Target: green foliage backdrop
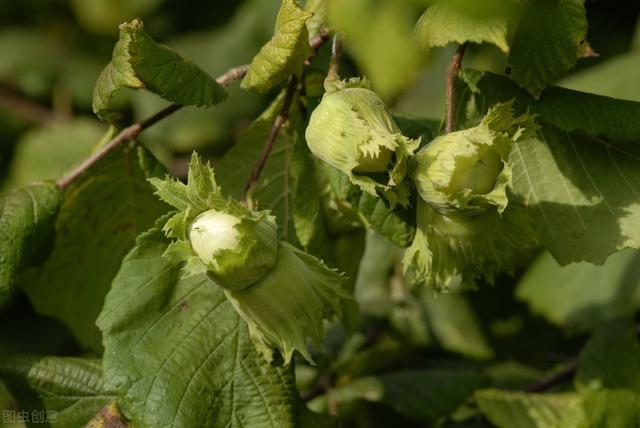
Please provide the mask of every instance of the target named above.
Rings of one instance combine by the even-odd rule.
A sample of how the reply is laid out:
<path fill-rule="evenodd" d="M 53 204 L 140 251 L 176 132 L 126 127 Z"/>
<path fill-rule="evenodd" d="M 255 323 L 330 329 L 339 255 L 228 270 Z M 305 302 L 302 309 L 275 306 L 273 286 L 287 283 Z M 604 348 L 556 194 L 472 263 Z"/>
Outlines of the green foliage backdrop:
<path fill-rule="evenodd" d="M 640 346 L 637 317 L 640 295 L 640 4 L 583 0 L 238 0 L 221 2 L 165 0 L 24 0 L 0 6 L 0 427 L 322 428 L 326 427 L 541 428 L 632 428 L 640 421 Z M 195 242 L 205 232 L 206 255 Z"/>

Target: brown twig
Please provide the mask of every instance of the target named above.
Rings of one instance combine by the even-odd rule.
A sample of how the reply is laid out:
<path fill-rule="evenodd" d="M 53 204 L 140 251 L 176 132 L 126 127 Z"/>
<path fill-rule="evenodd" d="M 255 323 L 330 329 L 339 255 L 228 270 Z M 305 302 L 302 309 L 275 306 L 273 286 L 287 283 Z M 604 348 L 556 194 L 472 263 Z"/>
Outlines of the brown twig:
<path fill-rule="evenodd" d="M 577 364 L 575 360 L 570 360 L 566 366 L 557 372 L 548 377 L 525 388 L 525 391 L 534 393 L 541 392 L 545 391 L 572 378 L 575 373 L 577 368 Z"/>
<path fill-rule="evenodd" d="M 248 179 L 245 184 L 243 195 L 243 199 L 246 203 L 251 196 L 251 192 L 258 180 L 265 165 L 273 146 L 282 127 L 288 119 L 289 111 L 298 87 L 298 79 L 294 74 L 290 79 L 286 92 L 283 104 L 279 114 L 275 119 L 270 132 L 263 146 L 259 157 L 254 166 Z"/>
<path fill-rule="evenodd" d="M 61 120 L 68 119 L 68 117 L 58 113 L 30 100 L 27 98 L 5 88 L 0 88 L 0 109 L 6 110 L 27 121 L 39 124 L 45 124 L 55 120 Z"/>
<path fill-rule="evenodd" d="M 132 125 L 124 129 L 115 137 L 102 147 L 95 153 L 67 175 L 58 180 L 57 184 L 60 189 L 64 190 L 76 179 L 92 166 L 104 157 L 111 151 L 123 143 L 127 141 L 135 139 L 143 130 L 151 126 L 170 115 L 181 108 L 183 106 L 174 104 L 162 110 L 141 122 Z"/>
<path fill-rule="evenodd" d="M 105 145 L 66 176 L 62 177 L 57 183 L 59 188 L 64 189 L 87 170 L 111 151 L 127 141 L 135 139 L 141 132 L 182 108 L 181 105 L 174 104 L 169 106 L 146 119 L 125 128 Z M 230 69 L 215 80 L 222 86 L 227 86 L 231 83 L 244 77 L 248 69 L 248 65 L 242 65 Z"/>
<path fill-rule="evenodd" d="M 446 82 L 446 119 L 445 132 L 447 133 L 452 132 L 455 128 L 455 124 L 456 98 L 455 100 L 456 93 L 455 89 L 456 79 L 458 75 L 466 48 L 466 43 L 462 43 L 457 49 L 447 69 Z"/>

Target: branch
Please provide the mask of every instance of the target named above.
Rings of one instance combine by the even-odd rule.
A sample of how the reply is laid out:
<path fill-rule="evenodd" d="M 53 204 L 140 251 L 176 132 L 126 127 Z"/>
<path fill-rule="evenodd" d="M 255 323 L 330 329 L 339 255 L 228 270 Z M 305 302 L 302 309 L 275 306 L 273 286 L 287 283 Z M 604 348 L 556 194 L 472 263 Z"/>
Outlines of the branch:
<path fill-rule="evenodd" d="M 183 106 L 174 104 L 162 110 L 150 117 L 140 122 L 123 129 L 119 134 L 102 147 L 95 153 L 67 175 L 58 180 L 57 184 L 60 189 L 64 190 L 76 179 L 92 166 L 121 144 L 127 141 L 135 139 L 143 130 L 151 126 L 170 115 L 181 108 Z"/>
<path fill-rule="evenodd" d="M 447 133 L 452 132 L 455 128 L 455 117 L 456 107 L 455 105 L 456 101 L 455 96 L 456 98 L 455 88 L 456 80 L 464 55 L 466 48 L 466 43 L 462 43 L 457 49 L 447 69 L 446 84 L 446 121 L 445 132 Z"/>
<path fill-rule="evenodd" d="M 132 125 L 124 129 L 97 152 L 94 154 L 66 176 L 61 178 L 57 183 L 60 188 L 64 190 L 67 187 L 77 178 L 111 151 L 118 147 L 125 142 L 136 138 L 142 131 L 158 122 L 182 108 L 182 106 L 174 104 L 162 110 L 148 118 L 138 123 Z M 230 69 L 216 79 L 219 84 L 223 86 L 227 86 L 233 82 L 242 79 L 245 75 L 250 65 L 244 64 Z M 310 41 L 310 46 L 313 51 L 317 50 L 328 38 L 328 32 L 324 31 Z"/>
<path fill-rule="evenodd" d="M 142 121 L 129 126 L 123 130 L 105 145 L 66 176 L 61 178 L 57 183 L 59 188 L 64 189 L 68 187 L 71 183 L 97 162 L 103 158 L 110 152 L 125 142 L 134 139 L 144 130 L 150 127 L 182 108 L 182 105 L 173 104 Z M 233 82 L 244 77 L 249 66 L 247 65 L 242 65 L 230 69 L 215 80 L 222 86 L 227 86 Z"/>
<path fill-rule="evenodd" d="M 259 178 L 269 156 L 271 150 L 282 126 L 286 123 L 294 96 L 297 90 L 298 82 L 298 78 L 292 74 L 287 88 L 284 101 L 280 112 L 275 119 L 271 130 L 264 144 L 258 160 L 257 160 L 245 185 L 243 195 L 243 199 L 246 203 L 251 196 L 253 189 Z"/>
<path fill-rule="evenodd" d="M 572 378 L 575 373 L 577 368 L 577 364 L 575 360 L 572 360 L 567 363 L 567 365 L 559 371 L 544 379 L 525 388 L 525 391 L 535 393 L 543 392 Z"/>
<path fill-rule="evenodd" d="M 0 88 L 0 109 L 6 110 L 27 121 L 39 124 L 45 124 L 55 120 L 66 119 L 69 117 L 55 112 L 39 104 L 32 101 L 25 97 L 1 87 Z"/>

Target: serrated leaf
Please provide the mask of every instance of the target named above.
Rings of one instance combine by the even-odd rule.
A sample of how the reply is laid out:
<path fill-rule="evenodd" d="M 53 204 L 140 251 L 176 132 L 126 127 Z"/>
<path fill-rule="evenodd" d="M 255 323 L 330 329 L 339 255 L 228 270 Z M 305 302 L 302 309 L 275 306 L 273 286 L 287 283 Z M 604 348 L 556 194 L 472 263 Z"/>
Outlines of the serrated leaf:
<path fill-rule="evenodd" d="M 623 389 L 629 389 L 640 393 L 640 347 L 635 326 L 628 320 L 624 319 L 604 324 L 596 331 L 580 353 L 578 360 L 576 379 L 577 387 L 596 389 L 602 388 Z"/>
<path fill-rule="evenodd" d="M 526 3 L 522 12 L 511 46 L 509 61 L 509 66 L 511 70 L 510 77 L 517 83 L 528 90 L 533 96 L 538 97 L 544 88 L 561 78 L 576 64 L 581 44 L 585 42 L 588 27 L 584 4 L 584 0 L 534 0 Z"/>
<path fill-rule="evenodd" d="M 38 312 L 58 318 L 70 328 L 82 345 L 99 352 L 102 347 L 100 334 L 94 324 L 106 294 L 124 256 L 133 245 L 137 235 L 150 227 L 158 216 L 167 211 L 168 207 L 155 197 L 146 178 L 155 173 L 154 169 L 157 163 L 143 147 L 135 147 L 132 143 L 109 153 L 66 189 L 63 203 L 56 221 L 56 239 L 50 255 L 44 264 L 27 272 L 21 283 L 32 303 Z"/>
<path fill-rule="evenodd" d="M 345 385 L 331 390 L 328 394 L 328 399 L 333 400 L 340 406 L 356 400 L 362 400 L 386 404 L 410 419 L 421 421 L 435 420 L 452 412 L 465 400 L 472 395 L 474 390 L 485 386 L 487 379 L 482 375 L 468 371 L 438 370 L 406 370 L 359 378 Z"/>
<path fill-rule="evenodd" d="M 93 98 L 93 110 L 102 120 L 112 122 L 120 118 L 120 114 L 113 110 L 111 103 L 114 93 L 123 88 L 141 89 L 146 88 L 167 100 L 179 105 L 211 106 L 226 99 L 226 92 L 215 80 L 191 62 L 184 59 L 168 47 L 155 42 L 144 29 L 142 21 L 136 19 L 130 22 L 120 25 L 120 38 L 114 49 L 112 60 L 101 73 L 95 86 Z"/>
<path fill-rule="evenodd" d="M 244 323 L 224 296 L 223 291 L 204 276 L 180 279 L 180 267 L 162 256 L 169 242 L 161 231 L 154 229 L 139 238 L 137 246 L 127 255 L 108 295 L 98 323 L 104 335 L 105 352 L 104 359 L 106 385 L 117 390 L 122 398 L 119 403 L 124 414 L 136 423 L 146 426 L 179 427 L 294 427 L 296 398 L 291 372 L 284 368 L 269 365 L 256 351 Z"/>
<path fill-rule="evenodd" d="M 228 4 L 227 8 L 236 10 L 222 26 L 216 26 L 206 30 L 177 34 L 175 38 L 168 39 L 167 43 L 185 58 L 189 58 L 211 76 L 218 76 L 230 68 L 242 64 L 248 63 L 266 40 L 272 35 L 274 22 L 280 5 L 280 0 L 246 0 L 237 5 Z M 235 137 L 239 128 L 244 127 L 246 119 L 258 115 L 265 102 L 254 94 L 243 90 L 237 85 L 232 85 L 227 88 L 229 95 L 223 108 L 203 109 L 186 109 L 165 119 L 144 132 L 141 136 L 145 141 L 152 142 L 182 153 L 188 153 L 205 145 L 210 149 L 227 148 L 227 143 Z M 153 94 L 146 92 L 142 92 L 131 100 L 138 118 L 148 117 L 164 107 L 167 103 Z"/>
<path fill-rule="evenodd" d="M 508 38 L 509 14 L 507 8 L 512 6 L 512 1 L 494 0 L 480 4 L 472 0 L 462 1 L 447 1 L 437 1 L 426 10 L 416 25 L 414 33 L 418 43 L 424 48 L 441 47 L 453 42 L 460 44 L 468 42 L 480 44 L 485 42 L 493 44 L 499 48 L 505 53 L 509 51 Z"/>
<path fill-rule="evenodd" d="M 515 99 L 514 106 L 517 112 L 521 114 L 527 111 L 537 114 L 539 121 L 565 131 L 583 133 L 592 137 L 604 138 L 616 144 L 636 146 L 636 141 L 640 140 L 640 103 L 622 100 L 555 87 L 548 87 L 538 100 L 505 78 L 491 73 L 466 69 L 461 72 L 464 80 L 474 94 L 475 106 L 481 113 L 496 103 L 509 101 Z"/>
<path fill-rule="evenodd" d="M 322 347 L 325 334 L 323 321 L 342 316 L 341 302 L 350 296 L 343 290 L 344 276 L 336 270 L 330 269 L 320 260 L 285 242 L 279 242 L 278 259 L 267 275 L 253 284 L 241 290 L 226 290 L 226 296 L 248 325 L 250 335 L 259 351 L 271 362 L 274 348 L 278 349 L 284 360 L 284 364 L 289 364 L 296 349 L 308 362 L 313 363 L 307 342 L 311 341 L 318 348 Z"/>
<path fill-rule="evenodd" d="M 572 330 L 584 331 L 592 329 L 604 321 L 632 314 L 640 304 L 640 253 L 636 250 L 627 249 L 610 255 L 603 265 L 599 266 L 584 262 L 570 264 L 562 268 L 547 251 L 541 254 L 519 281 L 516 291 L 516 297 L 528 304 L 532 312 L 539 314 L 554 324 Z M 588 292 L 585 292 L 585 284 L 589 284 Z"/>
<path fill-rule="evenodd" d="M 584 419 L 582 412 L 580 395 L 572 393 L 532 394 L 510 391 L 502 391 L 490 389 L 477 391 L 474 396 L 481 413 L 494 425 L 499 428 L 579 428 Z"/>
<path fill-rule="evenodd" d="M 305 61 L 310 53 L 309 38 L 306 22 L 312 17 L 312 13 L 302 10 L 297 4 L 296 0 L 283 0 L 278 14 L 273 37 L 262 48 L 252 61 L 246 75 L 241 84 L 242 88 L 253 90 L 263 93 L 282 82 L 290 75 L 300 75 Z"/>
<path fill-rule="evenodd" d="M 61 205 L 63 201 L 62 192 L 54 182 L 42 182 L 15 189 L 0 202 L 0 300 L 8 295 L 14 288 L 16 284 L 16 276 L 31 262 L 49 248 L 54 236 L 54 225 Z"/>
<path fill-rule="evenodd" d="M 474 94 L 473 107 L 480 113 L 495 103 L 515 98 L 516 110 L 523 112 L 528 110 L 539 115 L 538 120 L 545 126 L 539 137 L 518 143 L 510 155 L 514 163 L 513 186 L 515 193 L 523 199 L 538 227 L 538 237 L 561 265 L 574 261 L 588 261 L 602 264 L 609 254 L 626 247 L 637 248 L 640 243 L 636 225 L 638 221 L 637 211 L 638 182 L 637 165 L 640 158 L 637 143 L 640 138 L 640 103 L 620 100 L 558 88 L 548 88 L 538 101 L 503 78 L 487 73 L 465 70 L 463 77 Z"/>
<path fill-rule="evenodd" d="M 7 383 L 18 402 L 18 407 L 23 410 L 34 411 L 46 410 L 43 422 L 49 422 L 51 427 L 58 428 L 79 427 L 88 422 L 102 406 L 116 398 L 115 393 L 105 386 L 102 377 L 101 361 L 96 359 L 88 359 L 65 357 L 47 357 L 19 355 L 0 359 L 0 377 Z"/>
<path fill-rule="evenodd" d="M 638 200 L 640 193 L 640 150 L 615 146 L 603 140 L 560 131 L 547 127 L 540 132 L 538 137 L 523 141 L 514 146 L 510 155 L 513 166 L 513 191 L 523 201 L 538 228 L 538 237 L 561 265 L 577 261 L 585 261 L 602 264 L 610 254 L 624 248 L 640 248 L 640 207 Z"/>

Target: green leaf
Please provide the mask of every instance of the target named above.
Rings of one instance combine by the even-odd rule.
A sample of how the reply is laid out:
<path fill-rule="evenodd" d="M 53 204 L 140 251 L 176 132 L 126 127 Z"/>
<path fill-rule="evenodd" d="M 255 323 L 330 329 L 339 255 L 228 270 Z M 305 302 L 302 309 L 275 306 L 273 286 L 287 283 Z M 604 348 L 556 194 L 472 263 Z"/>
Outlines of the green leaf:
<path fill-rule="evenodd" d="M 56 184 L 52 182 L 42 182 L 15 189 L 0 202 L 0 299 L 9 294 L 15 286 L 17 274 L 37 257 L 48 249 L 54 236 L 54 226 L 62 201 L 62 193 Z"/>
<path fill-rule="evenodd" d="M 581 398 L 575 393 L 536 394 L 488 389 L 477 391 L 474 396 L 481 413 L 494 425 L 499 428 L 578 428 L 584 417 L 582 413 Z"/>
<path fill-rule="evenodd" d="M 468 42 L 480 44 L 485 42 L 493 44 L 505 53 L 509 51 L 508 38 L 508 32 L 509 16 L 506 12 L 510 2 L 509 0 L 494 0 L 477 3 L 473 1 L 447 1 L 437 1 L 426 10 L 416 25 L 414 35 L 421 46 L 427 49 L 435 47 L 441 47 L 453 42 L 460 44 Z"/>
<path fill-rule="evenodd" d="M 428 318 L 430 329 L 438 340 L 443 348 L 449 351 L 459 353 L 472 358 L 487 359 L 493 357 L 493 352 L 482 330 L 478 320 L 466 296 L 454 293 L 434 295 L 429 289 L 424 295 L 423 300 Z"/>
<path fill-rule="evenodd" d="M 273 31 L 273 25 L 280 3 L 276 0 L 245 0 L 239 5 L 230 3 L 228 8 L 237 8 L 232 16 L 221 26 L 202 31 L 198 31 L 181 34 L 167 40 L 167 44 L 184 57 L 190 59 L 211 76 L 217 76 L 238 65 L 248 63 L 260 48 L 264 40 L 268 40 Z M 265 102 L 253 93 L 242 90 L 238 85 L 232 85 L 227 88 L 229 95 L 223 108 L 205 109 L 184 109 L 146 130 L 140 137 L 150 144 L 160 144 L 175 151 L 187 153 L 206 145 L 210 148 L 219 149 L 226 148 L 229 141 L 235 138 L 238 129 L 244 128 L 247 118 L 259 114 Z M 148 92 L 142 92 L 131 100 L 138 119 L 151 116 L 165 106 L 167 102 Z"/>
<path fill-rule="evenodd" d="M 640 52 L 634 51 L 621 55 L 617 56 L 573 74 L 560 82 L 560 85 L 566 88 L 578 91 L 582 91 L 629 101 L 640 101 L 640 88 L 638 75 L 633 71 L 640 68 Z"/>
<path fill-rule="evenodd" d="M 315 165 L 303 139 L 304 132 L 298 110 L 290 112 L 290 119 L 280 131 L 258 181 L 255 186 L 254 195 L 260 208 L 270 210 L 277 220 L 280 239 L 301 247 L 322 258 L 326 258 L 329 252 L 323 217 L 320 212 L 318 196 L 320 192 L 315 176 Z M 237 142 L 224 156 L 216 168 L 216 175 L 223 192 L 239 200 L 243 196 L 245 184 L 272 128 L 275 115 L 281 103 L 280 98 L 240 136 Z"/>
<path fill-rule="evenodd" d="M 513 165 L 513 190 L 522 200 L 538 227 L 538 237 L 561 265 L 577 261 L 585 261 L 602 264 L 610 254 L 624 248 L 640 248 L 640 207 L 637 203 L 640 192 L 640 172 L 638 165 L 640 150 L 635 148 L 624 149 L 600 139 L 562 132 L 548 127 L 540 132 L 538 137 L 520 142 L 513 147 L 511 154 Z"/>
<path fill-rule="evenodd" d="M 52 180 L 60 178 L 64 172 L 90 155 L 92 149 L 104 134 L 105 128 L 96 120 L 81 118 L 76 118 L 69 121 L 54 121 L 39 128 L 35 128 L 24 133 L 18 143 L 11 166 L 9 180 L 9 185 L 20 186 L 36 180 Z"/>
<path fill-rule="evenodd" d="M 274 34 L 271 40 L 264 45 L 260 51 L 252 61 L 246 75 L 241 84 L 242 88 L 253 90 L 263 93 L 282 82 L 290 75 L 300 75 L 303 69 L 304 62 L 310 54 L 309 37 L 306 22 L 312 17 L 312 13 L 302 10 L 297 4 L 296 0 L 282 0 L 282 4 L 276 20 Z"/>
<path fill-rule="evenodd" d="M 528 90 L 533 96 L 538 97 L 545 87 L 563 77 L 576 63 L 580 47 L 585 41 L 588 26 L 585 11 L 584 0 L 536 0 L 527 2 L 521 15 L 511 46 L 509 61 L 509 66 L 511 70 L 510 77 L 517 83 Z"/>
<path fill-rule="evenodd" d="M 204 276 L 180 280 L 180 267 L 162 256 L 169 242 L 161 231 L 154 229 L 139 238 L 137 246 L 127 255 L 108 295 L 98 323 L 104 335 L 105 353 L 104 358 L 105 376 L 108 387 L 116 389 L 121 397 L 120 408 L 126 416 L 141 426 L 188 427 L 243 427 L 254 426 L 279 428 L 294 427 L 296 396 L 291 372 L 284 368 L 269 365 L 263 357 L 256 352 L 245 324 L 225 297 L 223 291 Z"/>
<path fill-rule="evenodd" d="M 411 242 L 415 233 L 414 214 L 415 210 L 397 205 L 392 209 L 388 201 L 384 198 L 375 196 L 363 191 L 355 185 L 350 182 L 349 177 L 338 170 L 324 163 L 321 168 L 329 183 L 332 192 L 337 199 L 345 202 L 349 208 L 356 211 L 360 220 L 366 227 L 371 228 L 401 247 L 407 247 Z"/>
<path fill-rule="evenodd" d="M 637 428 L 640 417 L 640 395 L 634 392 L 626 390 L 604 390 L 591 392 L 584 397 L 584 408 L 586 423 L 580 428 Z"/>
<path fill-rule="evenodd" d="M 116 398 L 114 391 L 106 387 L 102 379 L 101 360 L 64 357 L 47 357 L 18 355 L 0 359 L 0 377 L 7 383 L 18 402 L 19 409 L 33 411 L 46 410 L 45 419 L 49 421 L 51 427 L 62 428 L 84 426 L 102 406 Z"/>
<path fill-rule="evenodd" d="M 140 89 L 145 88 L 174 103 L 182 105 L 209 106 L 222 102 L 226 97 L 226 92 L 215 80 L 191 62 L 184 59 L 168 47 L 156 43 L 144 29 L 142 21 L 137 19 L 120 25 L 120 38 L 114 49 L 112 60 L 102 72 L 95 86 L 93 100 L 93 111 L 103 120 L 111 122 L 120 119 L 120 114 L 114 110 L 111 104 L 114 93 L 122 88 Z"/>
<path fill-rule="evenodd" d="M 38 312 L 58 318 L 70 328 L 83 346 L 99 351 L 102 347 L 100 334 L 94 324 L 105 296 L 124 256 L 133 245 L 137 235 L 150 227 L 158 216 L 168 208 L 155 197 L 146 177 L 156 174 L 157 162 L 141 147 L 125 145 L 109 153 L 66 189 L 63 203 L 56 221 L 56 238 L 51 254 L 43 266 L 28 271 L 21 284 Z"/>
<path fill-rule="evenodd" d="M 628 249 L 610 255 L 603 265 L 599 266 L 584 262 L 570 264 L 562 268 L 547 251 L 541 254 L 528 270 L 518 283 L 516 294 L 518 299 L 527 303 L 532 312 L 541 315 L 554 324 L 568 329 L 581 331 L 592 329 L 604 321 L 618 317 L 631 315 L 640 304 L 640 252 Z M 588 293 L 585 289 L 585 284 L 589 284 Z"/>
<path fill-rule="evenodd" d="M 620 320 L 605 324 L 596 331 L 580 353 L 578 360 L 576 383 L 579 387 L 596 389 L 601 388 L 611 388 L 630 389 L 636 392 L 640 392 L 640 345 L 634 325 L 628 320 Z"/>
<path fill-rule="evenodd" d="M 640 140 L 640 103 L 615 99 L 556 87 L 548 87 L 538 100 L 505 78 L 488 72 L 481 72 L 466 69 L 462 71 L 462 77 L 474 94 L 476 109 L 483 112 L 496 103 L 509 101 L 515 99 L 514 105 L 518 113 L 530 112 L 539 115 L 538 120 L 545 124 L 552 125 L 558 129 L 571 132 L 577 131 L 586 135 L 606 139 L 617 145 L 636 146 L 636 141 Z"/>
<path fill-rule="evenodd" d="M 346 48 L 354 59 L 359 68 L 371 81 L 373 86 L 383 99 L 387 100 L 393 97 L 406 87 L 413 77 L 421 61 L 421 55 L 412 37 L 413 15 L 413 5 L 407 0 L 384 1 L 368 0 L 329 0 L 327 4 L 327 15 L 330 26 L 344 36 Z"/>
<path fill-rule="evenodd" d="M 408 370 L 404 371 L 391 372 L 376 376 L 363 377 L 355 380 L 346 385 L 330 390 L 327 399 L 336 401 L 339 406 L 344 405 L 355 400 L 364 400 L 388 405 L 401 414 L 415 420 L 433 420 L 451 413 L 471 395 L 473 391 L 486 385 L 486 377 L 473 372 L 442 370 Z"/>

